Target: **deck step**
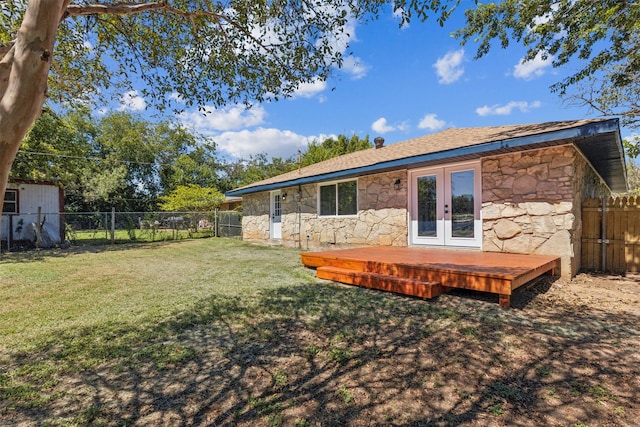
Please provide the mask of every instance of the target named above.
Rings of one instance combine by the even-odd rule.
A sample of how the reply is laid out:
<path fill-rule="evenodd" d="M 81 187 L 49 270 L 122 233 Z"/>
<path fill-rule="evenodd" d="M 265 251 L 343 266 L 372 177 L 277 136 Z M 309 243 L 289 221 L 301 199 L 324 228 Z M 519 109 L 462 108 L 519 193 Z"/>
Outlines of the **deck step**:
<path fill-rule="evenodd" d="M 433 298 L 445 292 L 444 289 L 439 282 L 427 282 L 418 280 L 367 272 L 353 270 L 345 268 L 326 266 L 321 266 L 316 269 L 317 277 L 342 283 L 350 284 L 402 294 L 416 296 L 424 298 Z"/>

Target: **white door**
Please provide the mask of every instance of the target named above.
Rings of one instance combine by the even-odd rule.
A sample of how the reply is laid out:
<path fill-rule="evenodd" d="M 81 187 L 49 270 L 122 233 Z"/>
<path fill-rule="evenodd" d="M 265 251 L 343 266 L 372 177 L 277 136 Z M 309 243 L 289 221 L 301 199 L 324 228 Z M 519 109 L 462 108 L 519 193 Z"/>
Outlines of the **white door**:
<path fill-rule="evenodd" d="M 272 191 L 271 194 L 271 206 L 270 213 L 271 211 L 270 230 L 270 239 L 282 239 L 281 216 L 281 191 Z"/>
<path fill-rule="evenodd" d="M 481 194 L 480 164 L 476 162 L 451 166 L 416 170 L 410 172 L 410 240 L 413 245 L 430 245 L 472 247 L 481 247 L 482 239 L 482 226 L 480 218 Z"/>

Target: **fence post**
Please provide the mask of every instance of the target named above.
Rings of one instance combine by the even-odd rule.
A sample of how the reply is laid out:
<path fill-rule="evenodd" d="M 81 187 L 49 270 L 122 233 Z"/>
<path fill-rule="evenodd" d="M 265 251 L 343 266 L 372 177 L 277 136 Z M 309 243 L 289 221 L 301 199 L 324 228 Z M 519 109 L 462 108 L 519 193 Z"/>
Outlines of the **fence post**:
<path fill-rule="evenodd" d="M 107 239 L 109 238 L 109 234 L 108 217 L 108 212 L 104 212 L 104 223 L 103 221 L 105 234 L 105 239 Z"/>
<path fill-rule="evenodd" d="M 7 238 L 7 251 L 10 251 L 11 247 L 11 242 L 12 242 L 14 238 L 13 233 L 13 218 L 10 214 L 9 217 L 9 228 Z"/>
<path fill-rule="evenodd" d="M 115 242 L 115 207 L 112 207 L 111 214 L 111 244 L 114 244 Z"/>
<path fill-rule="evenodd" d="M 10 252 L 11 248 L 11 242 L 13 239 L 13 217 L 10 215 L 6 216 L 8 217 L 9 225 L 7 235 L 7 252 Z M 2 218 L 0 215 L 0 219 Z M 1 222 L 0 220 L 0 224 L 1 226 Z M 0 251 L 1 253 L 1 249 L 0 247 Z"/>
<path fill-rule="evenodd" d="M 42 228 L 41 219 L 41 210 L 43 209 L 39 206 L 37 209 L 37 218 L 35 231 L 36 235 L 36 248 L 40 250 L 41 242 L 41 226 Z"/>
<path fill-rule="evenodd" d="M 218 231 L 219 223 L 219 209 L 217 206 L 214 211 L 214 237 L 219 237 L 219 229 Z"/>

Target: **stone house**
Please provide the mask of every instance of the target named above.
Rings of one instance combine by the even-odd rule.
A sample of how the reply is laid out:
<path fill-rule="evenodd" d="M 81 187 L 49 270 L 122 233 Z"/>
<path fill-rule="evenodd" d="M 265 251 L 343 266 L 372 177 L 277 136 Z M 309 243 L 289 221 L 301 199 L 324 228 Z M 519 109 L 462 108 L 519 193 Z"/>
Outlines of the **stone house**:
<path fill-rule="evenodd" d="M 230 191 L 228 196 L 243 196 L 243 239 L 258 241 L 274 241 L 283 245 L 305 249 L 319 249 L 374 245 L 395 246 L 437 246 L 497 252 L 554 255 L 561 257 L 561 274 L 566 277 L 576 274 L 580 267 L 581 231 L 581 202 L 583 198 L 607 196 L 612 192 L 626 192 L 626 168 L 618 119 L 595 119 L 493 127 L 455 128 L 384 146 L 384 141 L 376 137 L 376 148 L 348 154 Z"/>

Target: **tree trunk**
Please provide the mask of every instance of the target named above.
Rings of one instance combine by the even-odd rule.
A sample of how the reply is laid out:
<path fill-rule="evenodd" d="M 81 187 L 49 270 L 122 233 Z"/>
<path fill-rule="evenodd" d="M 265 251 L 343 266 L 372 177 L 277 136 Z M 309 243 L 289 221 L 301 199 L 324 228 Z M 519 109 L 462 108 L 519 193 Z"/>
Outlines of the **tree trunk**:
<path fill-rule="evenodd" d="M 53 55 L 55 39 L 59 24 L 68 5 L 69 0 L 29 0 L 22 24 L 17 34 L 14 44 L 0 60 L 0 196 L 0 211 L 3 205 L 4 196 L 11 167 L 23 138 L 40 113 L 46 96 L 47 80 Z"/>

